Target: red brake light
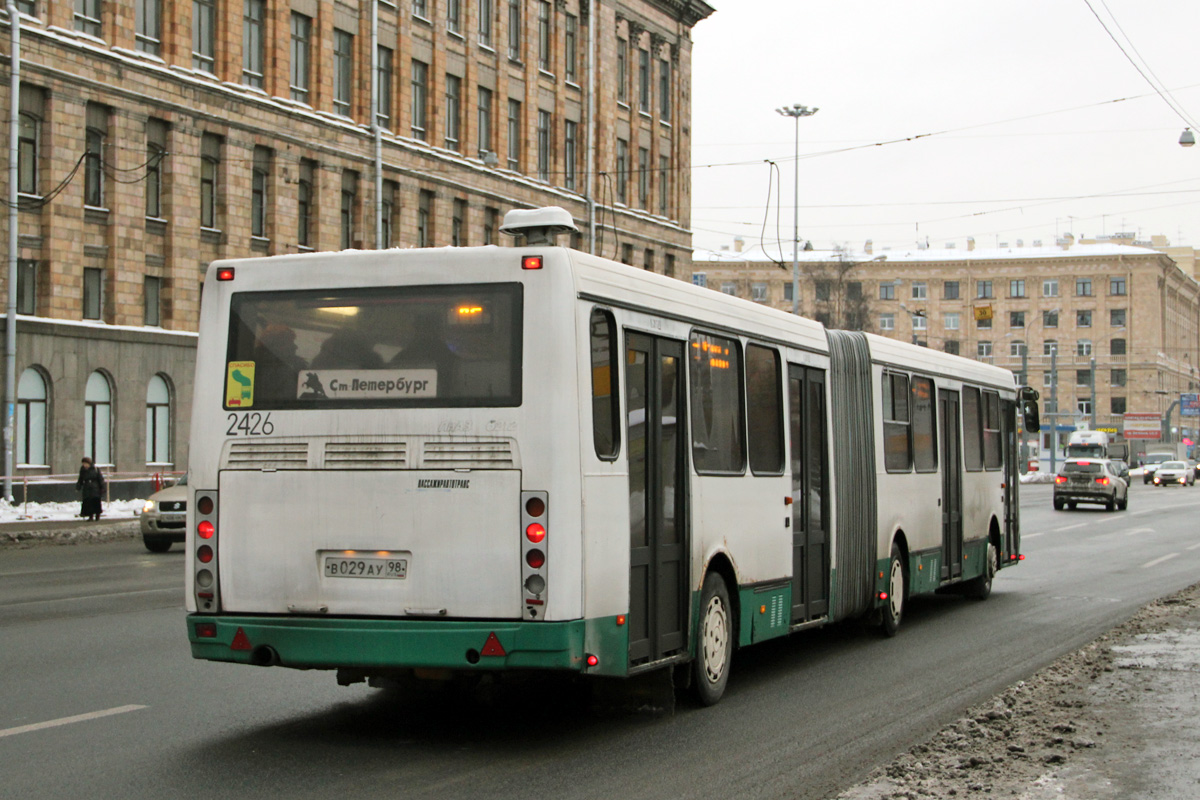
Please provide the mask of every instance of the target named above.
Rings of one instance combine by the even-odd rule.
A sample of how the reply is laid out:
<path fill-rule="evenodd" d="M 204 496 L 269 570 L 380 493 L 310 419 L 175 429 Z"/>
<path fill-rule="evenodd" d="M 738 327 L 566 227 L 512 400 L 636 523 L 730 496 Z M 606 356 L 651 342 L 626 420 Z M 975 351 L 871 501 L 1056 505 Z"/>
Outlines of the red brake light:
<path fill-rule="evenodd" d="M 217 269 L 216 277 L 218 281 L 233 281 L 235 274 L 235 270 L 231 267 Z"/>
<path fill-rule="evenodd" d="M 529 270 L 538 270 L 542 269 L 543 264 L 541 256 L 524 256 L 522 259 L 522 269 Z"/>
<path fill-rule="evenodd" d="M 197 532 L 200 537 L 204 539 L 208 539 L 212 538 L 215 532 L 215 527 L 211 521 L 203 520 L 197 527 Z"/>
<path fill-rule="evenodd" d="M 212 513 L 213 509 L 213 501 L 211 497 L 203 496 L 197 500 L 197 509 L 201 515 L 208 515 Z"/>
<path fill-rule="evenodd" d="M 539 569 L 545 564 L 545 554 L 539 549 L 531 549 L 526 554 L 526 560 L 528 565 L 534 569 Z"/>
<path fill-rule="evenodd" d="M 531 523 L 526 529 L 526 536 L 529 541 L 536 544 L 542 542 L 546 536 L 546 532 L 543 526 L 538 523 Z"/>
<path fill-rule="evenodd" d="M 1088 465 L 1088 461 L 1078 461 L 1077 460 L 1076 465 L 1084 466 Z"/>
<path fill-rule="evenodd" d="M 598 665 L 599 661 L 597 656 L 593 654 L 588 654 L 586 658 L 586 662 L 589 667 L 594 667 Z"/>
<path fill-rule="evenodd" d="M 525 508 L 530 517 L 540 517 L 545 511 L 545 503 L 540 497 L 531 497 L 526 503 Z"/>
<path fill-rule="evenodd" d="M 195 633 L 198 638 L 215 638 L 217 634 L 217 627 L 215 623 L 195 623 Z"/>
<path fill-rule="evenodd" d="M 203 563 L 210 563 L 213 557 L 213 551 L 211 547 L 207 545 L 202 545 L 197 551 L 197 559 Z"/>
<path fill-rule="evenodd" d="M 1063 484 L 1067 482 L 1067 477 L 1063 475 L 1059 475 L 1055 477 L 1055 484 Z"/>
<path fill-rule="evenodd" d="M 1109 479 L 1106 477 L 1101 477 L 1096 479 L 1096 483 L 1106 486 L 1109 485 Z"/>

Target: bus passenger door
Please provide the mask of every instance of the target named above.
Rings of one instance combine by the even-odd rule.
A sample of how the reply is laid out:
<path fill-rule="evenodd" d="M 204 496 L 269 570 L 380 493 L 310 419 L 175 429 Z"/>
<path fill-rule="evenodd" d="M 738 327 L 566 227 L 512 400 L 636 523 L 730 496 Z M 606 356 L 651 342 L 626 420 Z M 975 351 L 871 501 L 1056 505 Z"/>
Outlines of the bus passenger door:
<path fill-rule="evenodd" d="M 654 661 L 685 649 L 688 611 L 686 544 L 687 477 L 684 442 L 683 343 L 629 332 L 627 336 L 626 373 L 628 428 L 630 529 L 630 560 L 629 655 L 631 666 Z"/>
<path fill-rule="evenodd" d="M 791 622 L 795 624 L 827 615 L 829 606 L 829 556 L 828 535 L 829 523 L 828 472 L 824 372 L 789 364 L 788 380 L 789 418 L 791 445 L 793 548 Z"/>
<path fill-rule="evenodd" d="M 960 396 L 958 392 L 938 390 L 938 411 L 941 429 L 942 509 L 943 552 L 940 576 L 943 580 L 962 576 L 962 471 L 960 413 Z"/>
<path fill-rule="evenodd" d="M 997 554 L 997 557 L 1020 553 L 1019 528 L 1018 488 L 1020 471 L 1020 445 L 1018 432 L 1019 428 L 1017 405 L 1014 401 L 1001 400 L 1001 429 L 1004 478 L 1004 516 L 1005 524 L 1003 554 Z"/>

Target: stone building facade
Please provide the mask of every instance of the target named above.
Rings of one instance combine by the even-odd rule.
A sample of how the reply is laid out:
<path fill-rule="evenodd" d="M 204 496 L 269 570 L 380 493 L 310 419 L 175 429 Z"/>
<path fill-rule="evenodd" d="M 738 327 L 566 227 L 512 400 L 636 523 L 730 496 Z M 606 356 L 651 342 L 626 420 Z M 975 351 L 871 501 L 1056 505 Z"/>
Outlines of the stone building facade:
<path fill-rule="evenodd" d="M 583 233 L 572 244 L 669 275 L 690 260 L 690 132 L 691 28 L 714 11 L 699 0 L 143 0 L 20 0 L 19 268 L 18 273 L 16 475 L 69 474 L 84 453 L 122 474 L 186 469 L 194 346 L 203 271 L 215 259 L 313 250 L 495 244 L 503 214 L 513 208 L 560 205 L 572 213 Z M 8 20 L 0 17 L 0 54 L 12 68 Z M 11 104 L 5 80 L 0 102 Z"/>
<path fill-rule="evenodd" d="M 1176 438 L 1198 430 L 1200 419 L 1179 417 L 1179 395 L 1200 391 L 1200 284 L 1160 250 L 1109 242 L 1084 244 L 1066 238 L 1056 246 L 991 249 L 926 249 L 848 252 L 808 251 L 800 253 L 800 313 L 836 328 L 861 329 L 982 360 L 1013 370 L 1041 392 L 1045 416 L 1043 448 L 1050 446 L 1049 419 L 1055 419 L 1060 435 L 1085 425 L 1122 433 L 1124 412 L 1172 412 Z M 693 253 L 692 282 L 790 311 L 792 261 L 768 258 L 758 249 Z"/>

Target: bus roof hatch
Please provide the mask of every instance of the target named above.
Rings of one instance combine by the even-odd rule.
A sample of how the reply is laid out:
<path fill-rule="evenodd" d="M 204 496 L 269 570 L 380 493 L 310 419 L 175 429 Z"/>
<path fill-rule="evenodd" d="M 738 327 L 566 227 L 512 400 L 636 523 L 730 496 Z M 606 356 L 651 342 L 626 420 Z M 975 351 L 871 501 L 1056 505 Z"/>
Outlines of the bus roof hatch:
<path fill-rule="evenodd" d="M 553 206 L 543 208 L 522 210 L 516 209 L 507 212 L 500 230 L 504 233 L 515 236 L 523 234 L 526 238 L 525 245 L 554 245 L 557 235 L 569 232 L 579 232 L 570 213 L 561 207 Z"/>

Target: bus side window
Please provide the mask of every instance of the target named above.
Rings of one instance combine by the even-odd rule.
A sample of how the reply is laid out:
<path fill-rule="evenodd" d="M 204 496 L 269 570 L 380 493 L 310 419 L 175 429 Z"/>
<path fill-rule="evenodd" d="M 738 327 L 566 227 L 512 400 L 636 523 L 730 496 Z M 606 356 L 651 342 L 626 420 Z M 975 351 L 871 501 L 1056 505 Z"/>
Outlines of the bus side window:
<path fill-rule="evenodd" d="M 619 396 L 617 392 L 614 354 L 620 352 L 617 344 L 615 323 L 611 312 L 594 308 L 590 318 L 590 341 L 591 357 L 593 438 L 596 455 L 603 460 L 612 460 L 616 458 L 620 449 Z"/>
<path fill-rule="evenodd" d="M 777 352 L 762 346 L 748 345 L 746 352 L 746 373 L 749 426 L 748 432 L 749 465 L 754 474 L 782 474 L 784 461 L 780 358 Z"/>
<path fill-rule="evenodd" d="M 697 473 L 704 474 L 743 475 L 746 461 L 745 448 L 744 413 L 742 397 L 742 370 L 740 341 L 694 331 L 689 339 L 690 405 L 693 459 Z"/>
<path fill-rule="evenodd" d="M 982 444 L 983 430 L 983 423 L 980 396 L 980 389 L 971 387 L 964 387 L 962 393 L 963 454 L 965 469 L 969 471 L 980 471 L 983 467 L 983 448 Z"/>
<path fill-rule="evenodd" d="M 909 378 L 905 375 L 884 373 L 882 389 L 885 465 L 887 472 L 909 472 L 912 467 L 912 447 L 910 435 L 909 390 Z"/>
<path fill-rule="evenodd" d="M 986 391 L 983 394 L 983 443 L 984 465 L 987 470 L 999 470 L 1002 463 L 1002 453 L 1000 445 L 1000 402 L 998 392 Z"/>
<path fill-rule="evenodd" d="M 934 391 L 932 379 L 914 376 L 911 381 L 912 399 L 911 409 L 913 452 L 914 464 L 917 472 L 936 472 L 938 465 L 936 426 L 933 397 Z"/>

